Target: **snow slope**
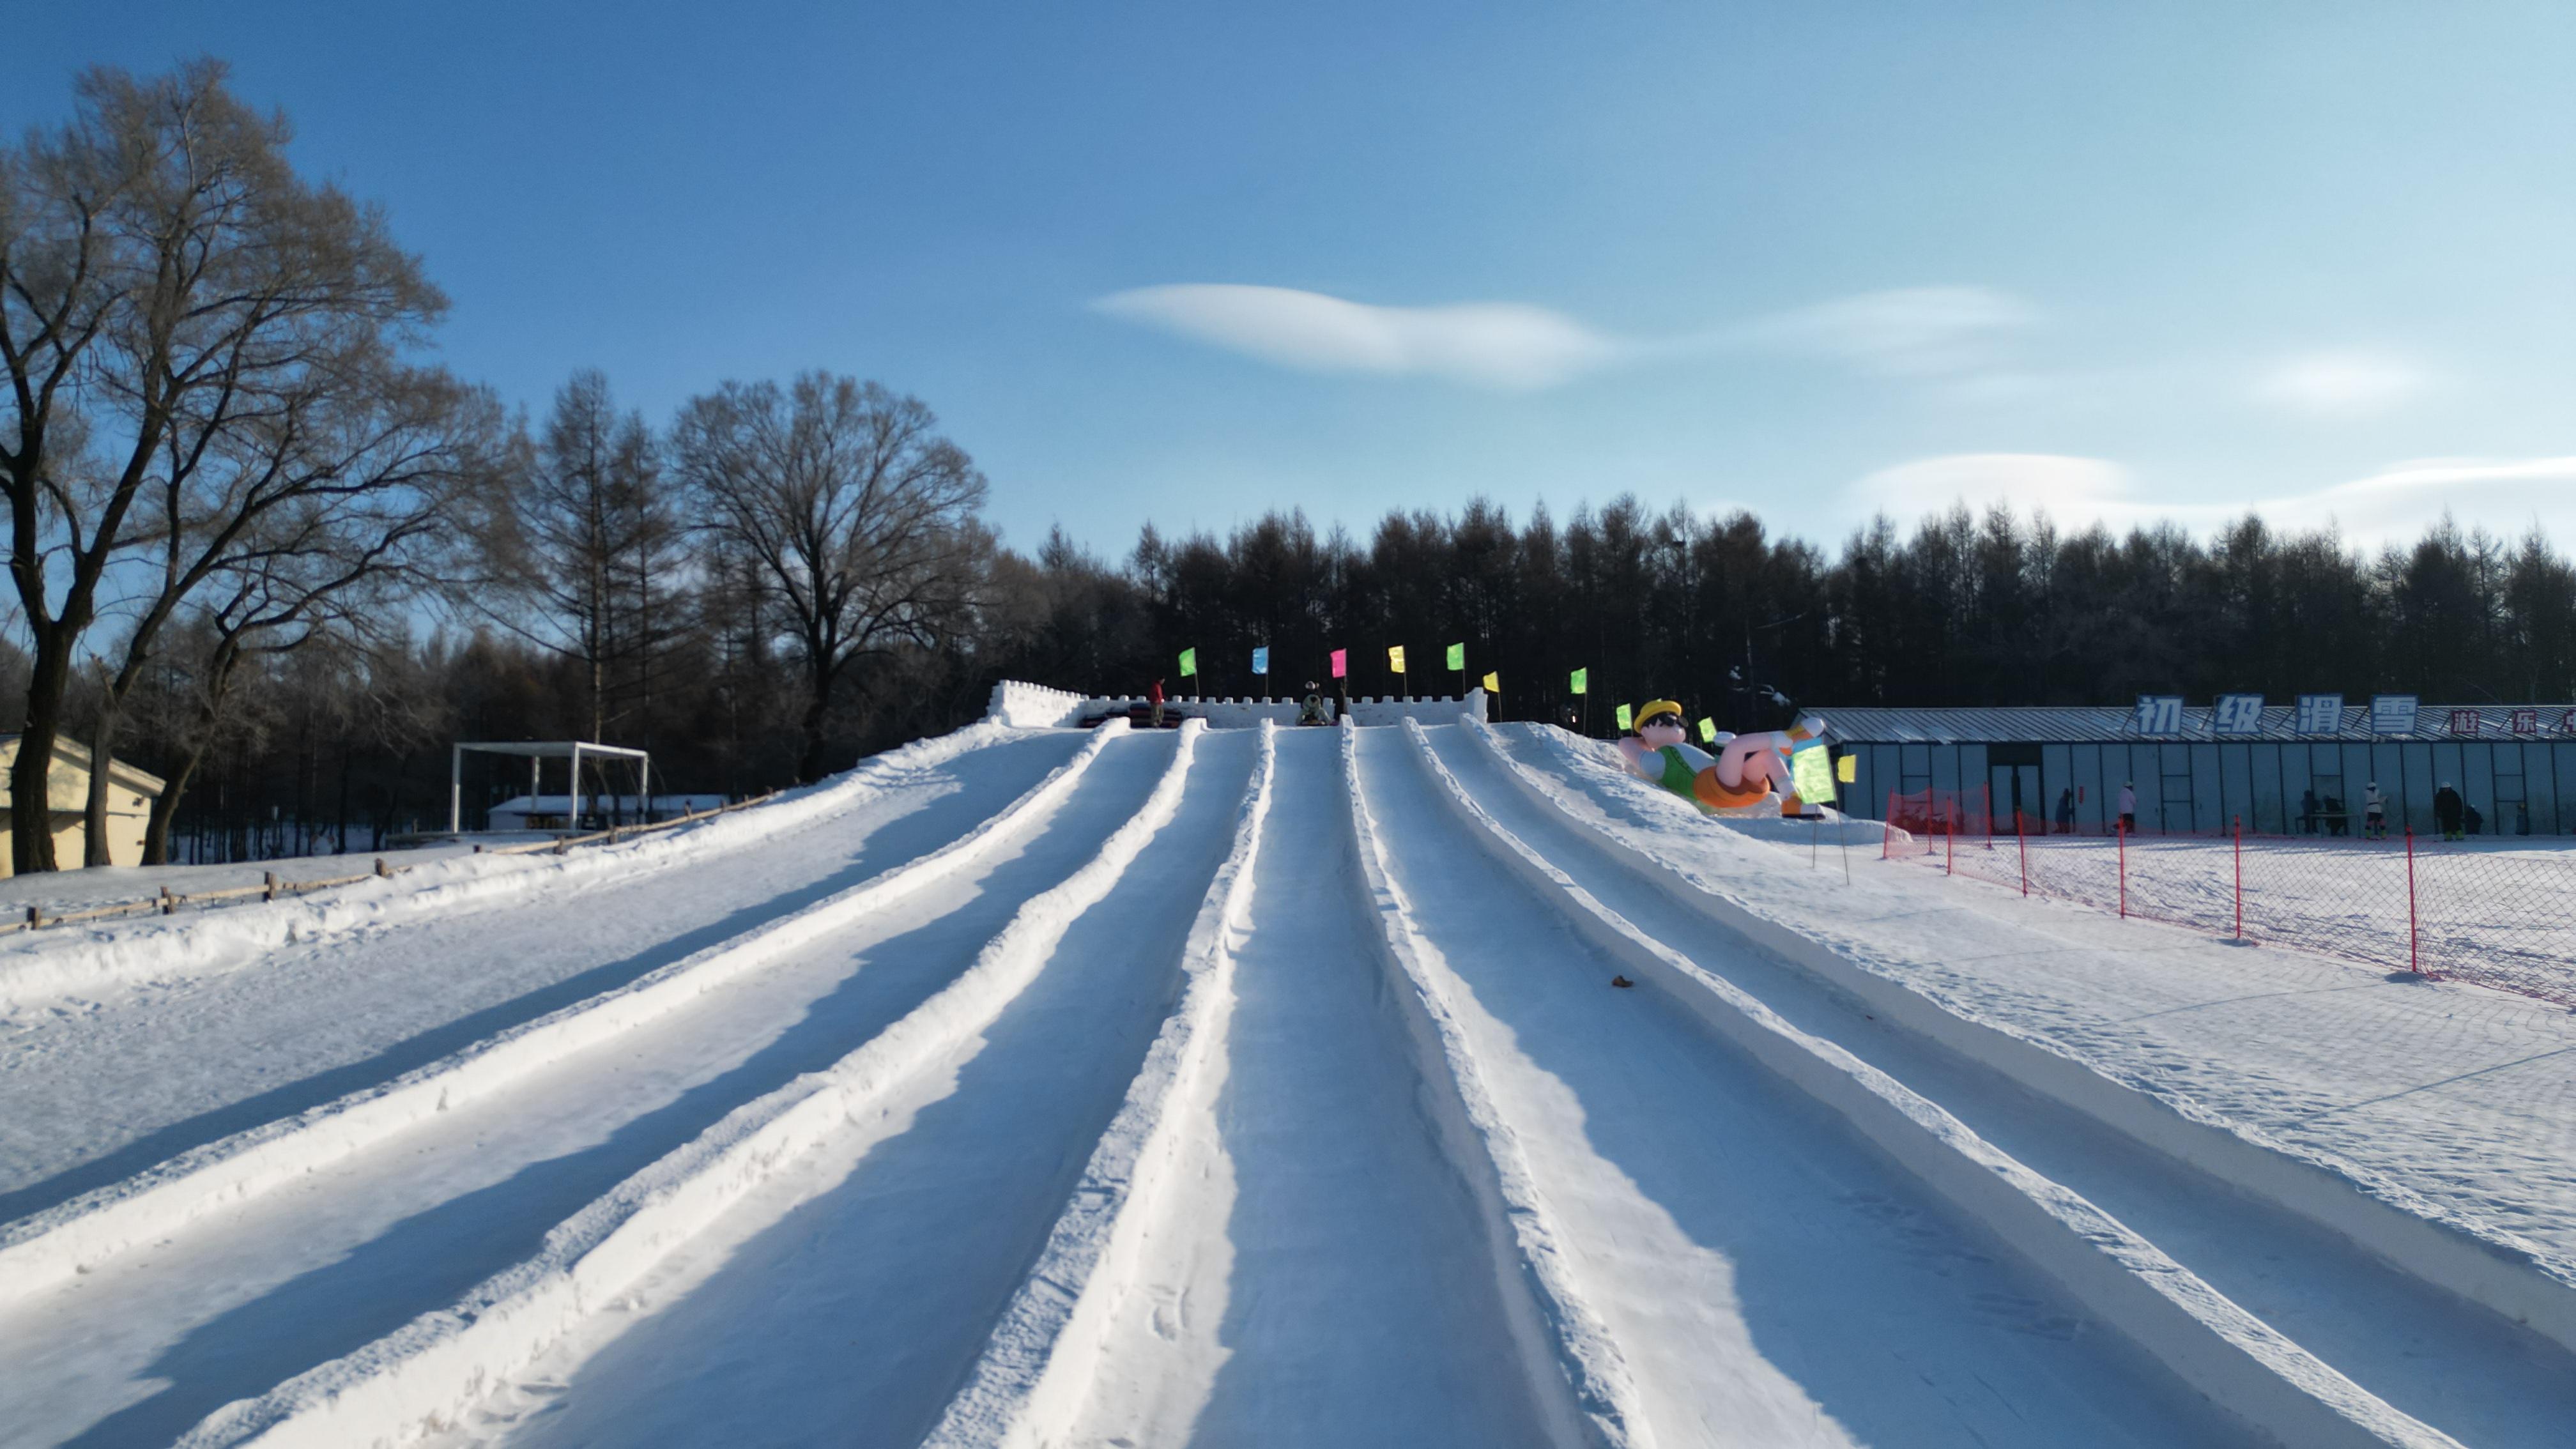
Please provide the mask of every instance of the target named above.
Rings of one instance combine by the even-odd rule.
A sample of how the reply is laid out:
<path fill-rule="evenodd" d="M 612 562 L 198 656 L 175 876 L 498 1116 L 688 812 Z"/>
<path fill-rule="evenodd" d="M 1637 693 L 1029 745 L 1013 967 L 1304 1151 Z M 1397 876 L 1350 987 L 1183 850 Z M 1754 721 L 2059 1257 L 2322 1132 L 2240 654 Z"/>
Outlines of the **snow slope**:
<path fill-rule="evenodd" d="M 564 863 L 438 874 L 47 945 L 0 1037 L 0 1444 L 1734 1445 L 2559 1444 L 2576 1414 L 2564 1021 L 2470 987 L 2400 985 L 2272 947 L 2246 953 L 1854 857 L 1795 826 L 1707 822 L 1548 729 L 1406 725 L 1094 734 L 981 726 L 888 758 L 723 833 Z"/>

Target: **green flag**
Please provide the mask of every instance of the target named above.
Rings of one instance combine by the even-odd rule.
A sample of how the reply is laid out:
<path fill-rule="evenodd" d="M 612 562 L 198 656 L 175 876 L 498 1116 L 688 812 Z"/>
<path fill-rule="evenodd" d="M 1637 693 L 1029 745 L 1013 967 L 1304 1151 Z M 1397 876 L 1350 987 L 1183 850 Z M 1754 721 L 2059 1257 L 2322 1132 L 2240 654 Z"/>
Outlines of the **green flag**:
<path fill-rule="evenodd" d="M 1447 646 L 1446 657 L 1446 668 L 1455 671 L 1462 671 L 1466 668 L 1464 643 L 1460 642 Z"/>
<path fill-rule="evenodd" d="M 1588 668 L 1573 670 L 1570 679 L 1570 692 L 1579 695 L 1588 694 Z"/>
<path fill-rule="evenodd" d="M 1713 718 L 1703 717 L 1698 723 L 1699 731 L 1702 742 L 1706 744 L 1714 743 L 1717 731 Z"/>
<path fill-rule="evenodd" d="M 1615 718 L 1618 728 L 1624 731 L 1632 728 L 1632 709 L 1630 705 L 1623 703 L 1617 706 Z"/>
<path fill-rule="evenodd" d="M 1835 798 L 1835 772 L 1829 749 L 1819 741 L 1794 750 L 1792 757 L 1792 774 L 1794 788 L 1803 804 L 1818 805 L 1831 803 Z"/>
<path fill-rule="evenodd" d="M 1179 657 L 1179 674 L 1184 677 L 1194 676 L 1198 673 L 1195 647 L 1181 651 Z"/>

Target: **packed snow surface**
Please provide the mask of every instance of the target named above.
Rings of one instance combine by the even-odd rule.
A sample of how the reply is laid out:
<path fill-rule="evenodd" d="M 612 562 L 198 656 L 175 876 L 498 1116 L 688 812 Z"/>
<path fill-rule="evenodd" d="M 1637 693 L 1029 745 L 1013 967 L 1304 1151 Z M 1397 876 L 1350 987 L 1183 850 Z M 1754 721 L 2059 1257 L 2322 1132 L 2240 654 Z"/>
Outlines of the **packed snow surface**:
<path fill-rule="evenodd" d="M 0 1444 L 1897 1445 L 2567 1444 L 2576 1395 L 2576 1015 L 2533 999 L 2207 938 L 1884 863 L 1864 824 L 1709 821 L 1561 731 L 1465 720 L 1423 727 L 1034 731 L 987 723 L 871 761 L 842 779 L 657 840 L 509 861 L 455 856 L 321 897 L 28 935 L 0 953 Z"/>

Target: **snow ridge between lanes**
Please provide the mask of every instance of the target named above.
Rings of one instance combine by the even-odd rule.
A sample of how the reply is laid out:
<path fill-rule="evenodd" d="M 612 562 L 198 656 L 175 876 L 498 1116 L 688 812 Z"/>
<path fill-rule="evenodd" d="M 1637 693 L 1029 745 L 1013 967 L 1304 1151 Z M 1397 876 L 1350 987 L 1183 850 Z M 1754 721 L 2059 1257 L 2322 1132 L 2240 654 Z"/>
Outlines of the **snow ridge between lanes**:
<path fill-rule="evenodd" d="M 116 925 L 31 932 L 0 951 L 0 1010 L 137 981 L 205 976 L 244 968 L 279 941 L 389 925 L 493 904 L 609 874 L 665 869 L 699 856 L 786 834 L 877 795 L 896 777 L 927 770 L 978 748 L 1024 733 L 991 719 L 869 758 L 835 779 L 786 793 L 772 801 L 628 842 L 589 846 L 563 856 L 476 854 L 424 862 L 404 879 L 372 880 L 289 900 L 249 903 L 165 917 L 146 914 Z"/>
<path fill-rule="evenodd" d="M 1081 1412 L 1105 1356 L 1111 1315 L 1154 1246 L 1155 1227 L 1189 1190 L 1184 1165 L 1192 1133 L 1214 1133 L 1214 1105 L 1226 1073 L 1223 1050 L 1233 1003 L 1234 935 L 1243 929 L 1276 760 L 1275 723 L 1261 721 L 1258 758 L 1241 806 L 1228 858 L 1218 871 L 1189 933 L 1182 964 L 1189 984 L 1155 1041 L 1022 1286 L 1014 1296 L 968 1380 L 924 1443 L 934 1449 L 992 1445 L 1031 1446 L 1063 1442 Z"/>
<path fill-rule="evenodd" d="M 1410 740 L 1449 804 L 1478 834 L 1495 858 L 1530 882 L 1592 941 L 1661 981 L 1711 1025 L 1798 1089 L 1834 1108 L 1905 1169 L 1976 1219 L 2195 1388 L 2286 1443 L 2457 1447 L 2453 1438 L 2393 1408 L 2229 1300 L 2179 1263 L 2083 1197 L 2002 1152 L 1940 1106 L 1836 1044 L 1807 1034 L 1739 988 L 1670 950 L 1593 896 L 1484 810 L 1437 756 L 1418 721 L 1404 722 Z"/>
<path fill-rule="evenodd" d="M 957 979 L 835 1064 L 743 1105 L 693 1141 L 639 1172 L 552 1230 L 539 1254 L 486 1280 L 451 1308 L 428 1313 L 363 1349 L 297 1376 L 264 1395 L 217 1409 L 178 1442 L 187 1449 L 256 1443 L 273 1446 L 395 1445 L 453 1424 L 464 1409 L 636 1286 L 651 1268 L 803 1153 L 842 1132 L 880 1130 L 904 1089 L 943 1064 L 953 1068 L 982 1049 L 981 1033 L 1039 976 L 1072 921 L 1105 897 L 1152 837 L 1174 819 L 1204 721 L 1184 720 L 1173 759 L 1143 806 L 1074 875 L 1026 901 Z"/>
<path fill-rule="evenodd" d="M 1615 860 L 1657 882 L 1673 898 L 1936 1040 L 2156 1150 L 2195 1166 L 2349 1239 L 2407 1273 L 2576 1349 L 2576 1260 L 2500 1225 L 2434 1200 L 2388 1172 L 2312 1145 L 2291 1142 L 2162 1082 L 2119 1072 L 2041 1032 L 1995 1016 L 1957 993 L 1874 966 L 1863 954 L 1812 939 L 1687 865 L 1661 857 L 1620 829 L 1569 806 L 1563 789 L 1511 755 L 1489 725 L 1465 725 L 1526 793 L 1602 844 Z M 1609 787 L 1653 790 L 1579 754 L 1556 730 L 1541 728 L 1532 736 L 1573 770 L 1600 769 Z"/>
<path fill-rule="evenodd" d="M 762 968 L 824 933 L 945 879 L 987 855 L 995 844 L 1064 797 L 1126 722 L 1113 720 L 1069 760 L 1000 811 L 947 845 L 795 912 L 655 970 L 609 992 L 511 1028 L 393 1080 L 199 1147 L 136 1175 L 11 1224 L 0 1237 L 0 1303 L 38 1291 L 135 1244 L 159 1240 L 206 1213 L 247 1200 L 457 1105 L 489 1095 L 567 1056 L 669 1014 L 709 990 Z"/>
<path fill-rule="evenodd" d="M 1425 1080 L 1453 1082 L 1457 1097 L 1435 1105 L 1444 1150 L 1453 1155 L 1496 1233 L 1498 1259 L 1517 1252 L 1517 1262 L 1498 1261 L 1505 1303 L 1533 1393 L 1544 1408 L 1561 1417 L 1549 1436 L 1556 1443 L 1594 1442 L 1615 1449 L 1652 1444 L 1634 1374 L 1601 1312 L 1591 1304 L 1561 1245 L 1567 1234 L 1540 1189 L 1512 1125 L 1503 1119 L 1458 1020 L 1455 997 L 1466 989 L 1422 932 L 1409 899 L 1394 878 L 1379 826 L 1362 793 L 1355 728 L 1346 728 L 1341 739 L 1343 772 L 1361 869 L 1362 908 L 1376 918 L 1395 993 L 1410 1008 L 1405 1015 L 1421 1044 Z"/>

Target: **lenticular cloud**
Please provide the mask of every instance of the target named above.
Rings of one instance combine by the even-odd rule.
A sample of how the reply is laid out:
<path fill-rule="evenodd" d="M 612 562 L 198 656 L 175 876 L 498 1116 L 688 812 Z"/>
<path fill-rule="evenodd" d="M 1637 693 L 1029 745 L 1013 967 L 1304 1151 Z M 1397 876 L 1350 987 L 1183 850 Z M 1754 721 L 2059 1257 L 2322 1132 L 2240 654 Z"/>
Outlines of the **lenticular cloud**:
<path fill-rule="evenodd" d="M 1519 303 L 1473 303 L 1434 307 L 1379 307 L 1297 289 L 1237 284 L 1174 284 L 1123 291 L 1096 301 L 1096 310 L 1284 366 L 1311 371 L 1434 376 L 1485 387 L 1525 391 L 1553 386 L 1616 360 L 1623 345 L 1559 313 Z"/>

